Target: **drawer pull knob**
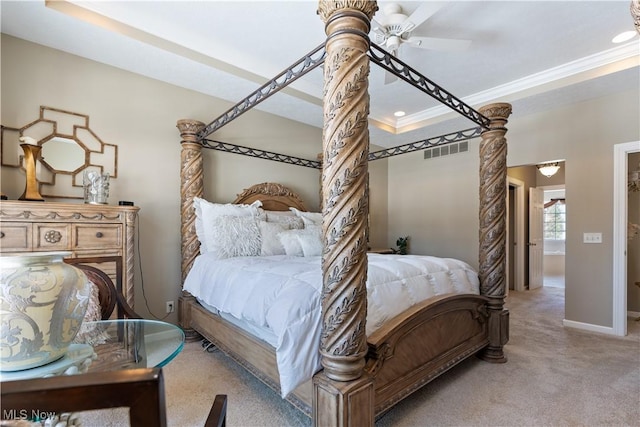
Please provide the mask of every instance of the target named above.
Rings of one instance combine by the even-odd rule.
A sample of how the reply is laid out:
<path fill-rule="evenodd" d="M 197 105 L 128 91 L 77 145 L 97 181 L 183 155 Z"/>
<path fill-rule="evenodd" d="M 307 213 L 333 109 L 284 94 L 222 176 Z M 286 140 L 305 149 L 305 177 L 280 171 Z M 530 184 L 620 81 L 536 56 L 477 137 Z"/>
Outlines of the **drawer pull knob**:
<path fill-rule="evenodd" d="M 59 231 L 55 230 L 50 230 L 45 233 L 44 238 L 46 242 L 51 243 L 56 243 L 60 242 L 62 238 L 62 234 Z"/>
<path fill-rule="evenodd" d="M 5 233 L 4 232 L 0 232 L 0 238 L 4 238 L 5 237 Z"/>
<path fill-rule="evenodd" d="M 96 235 L 97 238 L 99 238 L 103 237 L 103 233 L 101 232 L 97 232 Z"/>

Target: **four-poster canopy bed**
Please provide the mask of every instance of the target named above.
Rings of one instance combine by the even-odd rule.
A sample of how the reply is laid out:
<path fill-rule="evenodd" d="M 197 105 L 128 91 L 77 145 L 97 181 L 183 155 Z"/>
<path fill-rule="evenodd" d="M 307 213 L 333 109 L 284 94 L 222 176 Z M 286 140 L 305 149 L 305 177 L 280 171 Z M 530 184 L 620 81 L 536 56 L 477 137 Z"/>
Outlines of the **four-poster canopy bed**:
<path fill-rule="evenodd" d="M 498 363 L 507 361 L 502 350 L 508 339 L 508 311 L 503 308 L 506 278 L 506 123 L 512 107 L 508 104 L 491 104 L 476 111 L 408 66 L 369 42 L 370 21 L 377 8 L 376 2 L 359 0 L 319 1 L 318 13 L 325 23 L 326 42 L 208 125 L 194 120 L 180 120 L 181 146 L 182 285 L 190 280 L 189 273 L 201 259 L 202 224 L 203 194 L 202 147 L 321 169 L 321 271 L 319 326 L 319 358 L 322 369 L 310 380 L 286 394 L 286 398 L 313 419 L 315 425 L 372 425 L 375 419 L 405 397 L 467 357 L 477 354 L 485 360 Z M 383 323 L 371 334 L 366 334 L 368 271 L 367 239 L 368 193 L 367 161 L 475 137 L 480 135 L 480 212 L 478 289 L 476 293 L 444 293 L 419 301 Z M 210 140 L 209 135 L 319 64 L 324 64 L 324 121 L 322 163 Z M 368 78 L 370 60 L 476 123 L 480 127 L 369 154 L 368 113 L 369 109 Z M 274 345 L 242 329 L 219 312 L 213 312 L 186 290 L 182 290 L 179 307 L 180 324 L 188 334 L 204 336 L 275 390 L 281 391 L 281 366 Z M 233 203 L 252 208 L 258 200 L 268 219 L 269 212 L 286 211 L 292 206 L 304 221 L 304 204 L 294 192 L 280 184 L 264 183 L 245 190 Z"/>

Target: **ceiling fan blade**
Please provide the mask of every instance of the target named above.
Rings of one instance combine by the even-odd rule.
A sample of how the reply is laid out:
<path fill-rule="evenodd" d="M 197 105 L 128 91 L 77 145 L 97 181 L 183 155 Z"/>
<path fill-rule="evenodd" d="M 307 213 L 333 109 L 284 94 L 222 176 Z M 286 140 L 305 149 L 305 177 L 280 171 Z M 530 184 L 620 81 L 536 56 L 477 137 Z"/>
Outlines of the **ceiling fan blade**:
<path fill-rule="evenodd" d="M 414 28 L 420 25 L 428 19 L 444 6 L 444 3 L 434 2 L 430 1 L 426 1 L 421 4 L 406 20 L 404 26 L 408 22 L 412 23 Z"/>
<path fill-rule="evenodd" d="M 442 38 L 412 36 L 407 39 L 406 42 L 409 46 L 425 49 L 440 51 L 463 51 L 469 48 L 471 44 L 471 40 L 466 40 Z"/>
<path fill-rule="evenodd" d="M 384 13 L 379 10 L 372 19 L 372 26 L 386 27 L 388 23 L 388 18 Z"/>

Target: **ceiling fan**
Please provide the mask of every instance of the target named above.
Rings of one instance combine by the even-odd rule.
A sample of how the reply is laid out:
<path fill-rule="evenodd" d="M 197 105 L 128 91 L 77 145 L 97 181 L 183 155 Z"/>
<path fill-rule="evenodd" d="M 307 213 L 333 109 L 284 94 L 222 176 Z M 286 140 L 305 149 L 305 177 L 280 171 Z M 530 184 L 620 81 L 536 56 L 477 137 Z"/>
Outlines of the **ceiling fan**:
<path fill-rule="evenodd" d="M 461 51 L 467 49 L 472 41 L 465 40 L 416 36 L 412 35 L 413 30 L 425 22 L 439 10 L 445 4 L 428 1 L 424 1 L 411 15 L 406 15 L 399 3 L 388 3 L 383 8 L 383 13 L 378 13 L 373 19 L 373 28 L 370 34 L 372 41 L 384 48 L 397 58 L 401 44 L 416 48 L 443 51 Z"/>

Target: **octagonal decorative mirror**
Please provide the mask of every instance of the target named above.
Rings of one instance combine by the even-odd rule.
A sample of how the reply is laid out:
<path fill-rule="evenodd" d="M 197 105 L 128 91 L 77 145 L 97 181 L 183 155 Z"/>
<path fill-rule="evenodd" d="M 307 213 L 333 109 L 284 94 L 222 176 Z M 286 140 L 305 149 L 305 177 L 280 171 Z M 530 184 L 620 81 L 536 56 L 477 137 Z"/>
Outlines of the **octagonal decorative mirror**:
<path fill-rule="evenodd" d="M 111 179 L 117 178 L 117 146 L 103 142 L 89 127 L 89 116 L 49 107 L 41 106 L 38 119 L 20 128 L 2 126 L 2 134 L 0 152 L 2 166 L 24 168 L 20 137 L 42 147 L 40 156 L 36 165 L 36 174 L 40 193 L 43 197 L 83 199 L 83 173 L 87 170 L 94 170 L 102 174 L 109 173 Z"/>

